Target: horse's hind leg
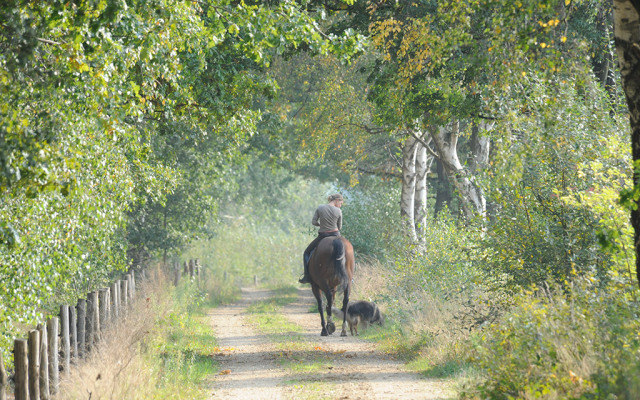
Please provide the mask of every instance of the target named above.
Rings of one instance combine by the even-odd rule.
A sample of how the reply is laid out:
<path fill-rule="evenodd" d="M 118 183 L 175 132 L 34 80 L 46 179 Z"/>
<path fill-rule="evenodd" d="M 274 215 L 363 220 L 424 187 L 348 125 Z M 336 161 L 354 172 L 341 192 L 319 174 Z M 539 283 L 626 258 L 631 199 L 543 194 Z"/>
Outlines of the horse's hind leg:
<path fill-rule="evenodd" d="M 333 322 L 332 315 L 332 311 L 333 303 L 335 295 L 333 292 L 329 291 L 325 291 L 325 295 L 327 299 L 327 304 L 326 308 L 327 316 L 327 330 L 329 334 L 331 334 L 336 331 L 335 330 L 335 323 Z"/>
<path fill-rule="evenodd" d="M 314 284 L 312 284 L 312 291 L 316 299 L 318 307 L 318 309 L 321 319 L 321 323 L 322 327 L 321 336 L 328 336 L 328 333 L 326 328 L 324 316 L 324 312 L 322 306 L 322 298 L 321 293 L 319 287 Z"/>
<path fill-rule="evenodd" d="M 343 304 L 342 308 L 343 312 L 343 322 L 342 327 L 341 336 L 347 336 L 346 329 L 347 324 L 346 321 L 347 316 L 348 312 L 348 307 L 350 291 L 350 284 L 348 284 L 345 288 L 343 298 Z M 353 331 L 351 331 L 352 335 L 353 335 Z M 350 325 L 350 330 L 351 330 L 351 326 Z M 356 331 L 357 333 L 357 328 Z"/>

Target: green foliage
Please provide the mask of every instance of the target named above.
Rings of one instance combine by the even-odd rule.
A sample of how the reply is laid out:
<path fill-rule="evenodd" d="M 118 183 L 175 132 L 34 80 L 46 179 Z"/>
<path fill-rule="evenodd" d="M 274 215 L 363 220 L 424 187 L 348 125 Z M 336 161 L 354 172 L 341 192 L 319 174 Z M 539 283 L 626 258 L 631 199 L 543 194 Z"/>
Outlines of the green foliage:
<path fill-rule="evenodd" d="M 404 241 L 397 223 L 399 214 L 397 207 L 400 195 L 398 187 L 390 182 L 386 182 L 376 178 L 362 180 L 361 184 L 352 188 L 337 188 L 345 197 L 345 202 L 342 208 L 344 222 L 341 234 L 349 239 L 357 253 L 383 259 L 390 257 L 396 249 L 401 248 Z"/>
<path fill-rule="evenodd" d="M 637 379 L 638 361 L 636 355 L 640 345 L 637 339 L 638 324 L 635 316 L 637 309 L 636 290 L 616 279 L 609 284 L 590 276 L 576 280 L 568 291 L 536 289 L 518 298 L 516 307 L 497 323 L 475 336 L 472 360 L 483 372 L 482 382 L 473 384 L 477 389 L 467 388 L 468 397 L 505 399 L 519 397 L 604 399 L 609 398 L 633 398 L 640 384 Z"/>
<path fill-rule="evenodd" d="M 0 4 L 0 236 L 0 307 L 1 345 L 5 350 L 19 327 L 34 325 L 55 309 L 60 299 L 73 305 L 77 298 L 109 281 L 115 273 L 159 253 L 171 256 L 187 246 L 194 238 L 210 235 L 205 222 L 216 212 L 219 193 L 233 187 L 233 168 L 243 163 L 241 154 L 261 115 L 253 108 L 255 97 L 273 97 L 275 82 L 259 73 L 276 53 L 303 47 L 323 55 L 333 51 L 343 60 L 359 50 L 361 37 L 350 33 L 321 36 L 314 16 L 292 0 L 268 4 L 232 4 L 226 1 L 194 2 L 175 1 L 77 2 L 56 1 L 31 3 L 17 0 Z"/>
<path fill-rule="evenodd" d="M 487 270 L 507 278 L 514 284 L 525 286 L 552 278 L 559 282 L 568 278 L 574 273 L 593 271 L 603 274 L 612 269 L 618 272 L 626 270 L 630 236 L 625 214 L 622 208 L 617 205 L 617 193 L 628 184 L 630 177 L 626 168 L 629 158 L 629 150 L 624 144 L 624 130 L 619 121 L 609 116 L 607 105 L 590 98 L 587 102 L 575 87 L 562 80 L 554 85 L 535 84 L 528 106 L 531 115 L 514 118 L 505 128 L 507 137 L 494 148 L 495 169 L 490 172 L 491 188 L 489 195 L 494 204 L 491 226 L 484 243 L 487 248 Z M 595 99 L 607 99 L 597 88 L 592 88 Z M 601 244 L 608 248 L 607 252 L 601 251 Z"/>

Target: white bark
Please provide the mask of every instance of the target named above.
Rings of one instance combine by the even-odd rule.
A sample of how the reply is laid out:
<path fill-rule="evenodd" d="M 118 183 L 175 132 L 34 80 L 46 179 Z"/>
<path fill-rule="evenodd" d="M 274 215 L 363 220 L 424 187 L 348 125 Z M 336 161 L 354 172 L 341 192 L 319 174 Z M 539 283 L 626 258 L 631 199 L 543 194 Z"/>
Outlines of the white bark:
<path fill-rule="evenodd" d="M 401 200 L 401 216 L 404 227 L 412 240 L 417 241 L 417 235 L 415 229 L 415 218 L 414 209 L 416 181 L 416 165 L 417 141 L 413 136 L 408 136 L 403 147 L 402 183 Z"/>
<path fill-rule="evenodd" d="M 434 157 L 428 154 L 426 147 L 422 143 L 418 143 L 418 145 L 416 156 L 416 180 L 414 204 L 415 226 L 417 238 L 422 242 L 426 241 L 426 237 L 427 209 L 426 211 L 428 190 L 427 183 L 427 176 L 430 170 Z M 428 137 L 424 140 L 427 145 L 431 142 L 431 138 Z"/>

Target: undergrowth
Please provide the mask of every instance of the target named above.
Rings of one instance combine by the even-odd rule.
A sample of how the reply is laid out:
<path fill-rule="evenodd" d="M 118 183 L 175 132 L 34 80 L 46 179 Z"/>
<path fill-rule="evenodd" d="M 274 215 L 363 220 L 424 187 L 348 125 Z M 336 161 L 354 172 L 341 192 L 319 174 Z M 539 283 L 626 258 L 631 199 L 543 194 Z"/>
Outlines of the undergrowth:
<path fill-rule="evenodd" d="M 57 398 L 64 399 L 173 399 L 199 399 L 208 397 L 203 385 L 204 378 L 217 371 L 218 367 L 212 357 L 216 350 L 216 342 L 202 312 L 206 297 L 198 288 L 196 283 L 184 278 L 177 287 L 171 286 L 159 268 L 147 274 L 151 277 L 140 284 L 137 298 L 125 317 L 106 329 L 103 334 L 104 338 L 95 349 L 72 370 L 69 378 L 62 380 Z"/>

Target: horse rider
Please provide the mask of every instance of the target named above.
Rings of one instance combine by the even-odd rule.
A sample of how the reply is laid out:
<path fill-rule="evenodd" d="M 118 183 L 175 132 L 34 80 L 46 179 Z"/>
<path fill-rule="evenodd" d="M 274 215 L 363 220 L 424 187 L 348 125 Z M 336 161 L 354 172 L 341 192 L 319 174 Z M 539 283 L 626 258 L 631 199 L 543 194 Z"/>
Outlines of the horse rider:
<path fill-rule="evenodd" d="M 342 224 L 342 216 L 341 207 L 343 203 L 343 198 L 341 194 L 333 194 L 328 197 L 328 204 L 323 204 L 318 207 L 315 212 L 312 219 L 312 224 L 319 227 L 318 235 L 309 245 L 306 249 L 303 256 L 304 269 L 304 273 L 303 277 L 299 279 L 299 283 L 311 283 L 309 275 L 309 260 L 312 252 L 320 241 L 325 237 L 334 236 L 339 237 Z"/>

